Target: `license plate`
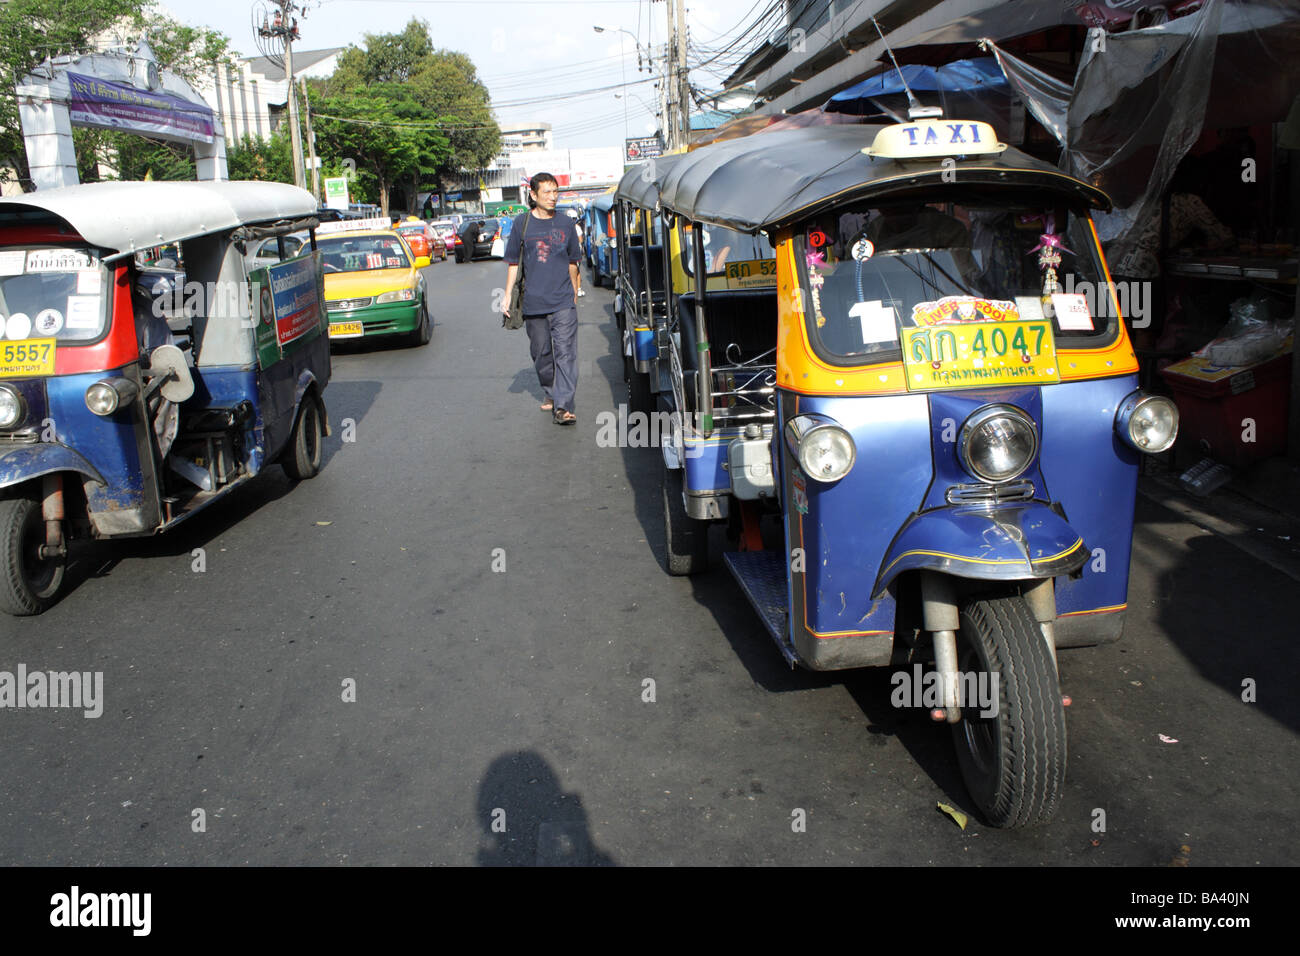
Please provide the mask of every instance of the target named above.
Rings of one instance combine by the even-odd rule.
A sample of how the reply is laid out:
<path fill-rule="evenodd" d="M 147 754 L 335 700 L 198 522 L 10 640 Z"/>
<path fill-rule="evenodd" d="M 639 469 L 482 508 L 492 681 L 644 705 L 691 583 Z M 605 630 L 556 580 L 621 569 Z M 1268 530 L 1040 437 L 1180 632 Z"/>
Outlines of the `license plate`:
<path fill-rule="evenodd" d="M 333 323 L 329 325 L 329 334 L 330 338 L 343 338 L 358 337 L 363 335 L 363 327 L 362 322 L 358 321 L 351 322 Z"/>
<path fill-rule="evenodd" d="M 911 392 L 1002 385 L 1033 385 L 1060 382 L 1051 322 L 1045 321 L 1006 321 L 986 323 L 961 323 L 903 329 L 903 354 L 907 388 Z"/>
<path fill-rule="evenodd" d="M 48 376 L 54 373 L 56 339 L 27 339 L 29 340 L 0 342 L 0 378 L 10 378 L 34 376 Z"/>
<path fill-rule="evenodd" d="M 776 263 L 774 259 L 761 259 L 757 260 L 744 260 L 727 263 L 725 272 L 728 288 L 742 288 L 752 286 L 774 285 L 776 281 Z"/>

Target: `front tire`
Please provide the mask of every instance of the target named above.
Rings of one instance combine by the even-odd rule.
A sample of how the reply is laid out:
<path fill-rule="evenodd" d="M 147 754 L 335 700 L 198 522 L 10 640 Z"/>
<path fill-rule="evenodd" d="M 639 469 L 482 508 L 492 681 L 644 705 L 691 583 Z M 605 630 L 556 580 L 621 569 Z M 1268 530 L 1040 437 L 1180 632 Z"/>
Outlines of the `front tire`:
<path fill-rule="evenodd" d="M 45 525 L 40 504 L 28 497 L 0 499 L 0 610 L 14 616 L 29 616 L 42 613 L 55 602 L 63 582 L 66 566 L 63 559 L 41 560 L 38 549 L 45 543 Z"/>
<path fill-rule="evenodd" d="M 665 531 L 665 548 L 666 568 L 669 574 L 675 576 L 686 576 L 707 570 L 709 556 L 708 547 L 708 523 L 688 517 L 683 503 L 684 473 L 681 469 L 672 470 L 664 467 L 662 491 Z"/>
<path fill-rule="evenodd" d="M 1064 786 L 1067 757 L 1065 717 L 1056 670 L 1039 626 L 1022 597 L 1012 596 L 969 601 L 961 608 L 958 641 L 958 669 L 961 674 L 977 673 L 980 696 L 997 678 L 994 716 L 983 717 L 979 701 L 963 701 L 962 721 L 951 726 L 958 762 L 971 796 L 992 826 L 1011 829 L 1047 823 L 1053 816 Z"/>
<path fill-rule="evenodd" d="M 427 301 L 422 298 L 421 317 L 417 328 L 411 332 L 408 344 L 414 347 L 426 346 L 431 339 L 431 321 L 427 305 Z"/>
<path fill-rule="evenodd" d="M 313 393 L 304 397 L 291 436 L 289 445 L 282 460 L 282 466 L 292 480 L 303 480 L 313 478 L 319 473 L 322 462 L 324 431 L 323 408 L 318 398 Z"/>

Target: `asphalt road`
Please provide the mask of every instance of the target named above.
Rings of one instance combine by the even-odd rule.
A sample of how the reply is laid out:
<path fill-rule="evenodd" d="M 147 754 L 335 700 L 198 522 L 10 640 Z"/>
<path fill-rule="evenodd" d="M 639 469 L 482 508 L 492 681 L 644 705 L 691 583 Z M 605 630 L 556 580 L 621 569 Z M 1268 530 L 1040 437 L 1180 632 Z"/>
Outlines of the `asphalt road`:
<path fill-rule="evenodd" d="M 1070 749 L 1067 790 L 1054 823 L 1028 832 L 996 832 L 973 819 L 965 832 L 935 808 L 940 801 L 971 812 L 945 729 L 890 705 L 888 671 L 815 674 L 789 670 L 724 568 L 687 580 L 662 572 L 658 451 L 597 447 L 595 414 L 625 400 L 607 290 L 581 299 L 579 426 L 560 429 L 541 411 L 523 332 L 504 332 L 490 310 L 501 262 L 429 267 L 434 334 L 427 348 L 364 348 L 337 355 L 326 401 L 335 429 L 321 476 L 294 486 L 277 468 L 166 537 L 97 547 L 77 561 L 66 599 L 39 619 L 1 620 L 0 669 L 103 671 L 104 712 L 97 720 L 62 710 L 0 710 L 0 864 L 795 864 L 1253 865 L 1297 862 L 1300 710 L 1289 684 L 1300 663 L 1288 610 L 1295 583 L 1229 542 L 1140 499 L 1127 633 L 1118 645 L 1061 653 Z M 1244 679 L 1256 680 L 1256 702 L 1242 702 Z"/>

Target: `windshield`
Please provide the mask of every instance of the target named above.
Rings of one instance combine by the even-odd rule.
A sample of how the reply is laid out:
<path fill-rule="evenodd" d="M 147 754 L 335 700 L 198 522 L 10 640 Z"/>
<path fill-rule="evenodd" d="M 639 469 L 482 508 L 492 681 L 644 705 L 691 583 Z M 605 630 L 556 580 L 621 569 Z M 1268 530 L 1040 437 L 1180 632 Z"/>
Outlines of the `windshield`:
<path fill-rule="evenodd" d="M 775 254 L 773 248 L 764 234 L 750 235 L 715 225 L 703 225 L 704 256 L 707 273 L 711 275 L 721 275 L 727 272 L 728 263 L 735 265 L 756 260 L 774 260 Z M 683 261 L 686 273 L 693 276 L 694 260 L 691 225 L 685 224 L 683 228 Z M 771 281 L 775 281 L 774 269 L 771 275 Z"/>
<path fill-rule="evenodd" d="M 410 268 L 410 260 L 401 239 L 389 236 L 355 236 L 351 237 L 327 237 L 318 240 L 318 250 L 323 253 L 322 261 L 325 273 L 356 272 L 400 268 Z"/>
<path fill-rule="evenodd" d="M 95 341 L 105 333 L 107 319 L 105 270 L 96 251 L 86 248 L 59 247 L 0 251 L 0 340 L 15 341 L 36 338 L 51 338 L 70 343 Z"/>
<path fill-rule="evenodd" d="M 796 256 L 810 334 L 818 351 L 839 364 L 855 364 L 852 358 L 870 354 L 876 362 L 899 350 L 899 328 L 971 322 L 1051 319 L 1055 336 L 1063 347 L 1076 348 L 1109 343 L 1115 320 L 1088 219 L 1064 208 L 910 204 L 828 213 L 804 224 L 797 234 Z"/>

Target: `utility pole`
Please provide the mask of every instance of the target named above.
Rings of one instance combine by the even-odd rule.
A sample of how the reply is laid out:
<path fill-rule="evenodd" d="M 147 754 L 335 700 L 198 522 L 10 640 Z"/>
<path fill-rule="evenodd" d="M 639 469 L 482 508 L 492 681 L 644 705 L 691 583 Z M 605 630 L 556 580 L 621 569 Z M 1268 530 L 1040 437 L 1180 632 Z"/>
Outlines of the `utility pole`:
<path fill-rule="evenodd" d="M 295 13 L 302 12 L 300 5 L 290 0 L 276 0 L 277 9 L 271 17 L 264 17 L 263 22 L 257 33 L 263 39 L 282 41 L 284 52 L 283 63 L 285 67 L 292 155 L 295 183 L 299 188 L 305 188 L 302 154 L 292 56 L 292 42 L 300 37 Z"/>
<path fill-rule="evenodd" d="M 321 200 L 320 185 L 319 164 L 314 146 L 314 135 L 312 127 L 310 104 L 306 86 L 306 77 L 302 77 L 300 81 L 302 88 L 303 99 L 305 106 L 306 134 L 311 168 L 311 192 L 318 202 Z"/>
<path fill-rule="evenodd" d="M 676 9 L 676 0 L 664 0 L 667 18 L 667 41 L 664 65 L 663 80 L 665 88 L 665 117 L 668 148 L 671 151 L 685 145 L 679 141 L 678 104 L 677 105 L 678 85 L 676 77 L 676 46 L 677 40 Z"/>
<path fill-rule="evenodd" d="M 680 145 L 684 147 L 689 144 L 690 134 L 690 126 L 689 119 L 691 100 L 689 84 L 689 70 L 687 62 L 687 25 L 685 7 L 685 0 L 672 0 L 676 7 L 676 31 L 674 35 L 676 42 L 676 56 L 675 65 L 678 84 L 677 96 L 678 108 L 678 118 L 680 122 Z"/>

